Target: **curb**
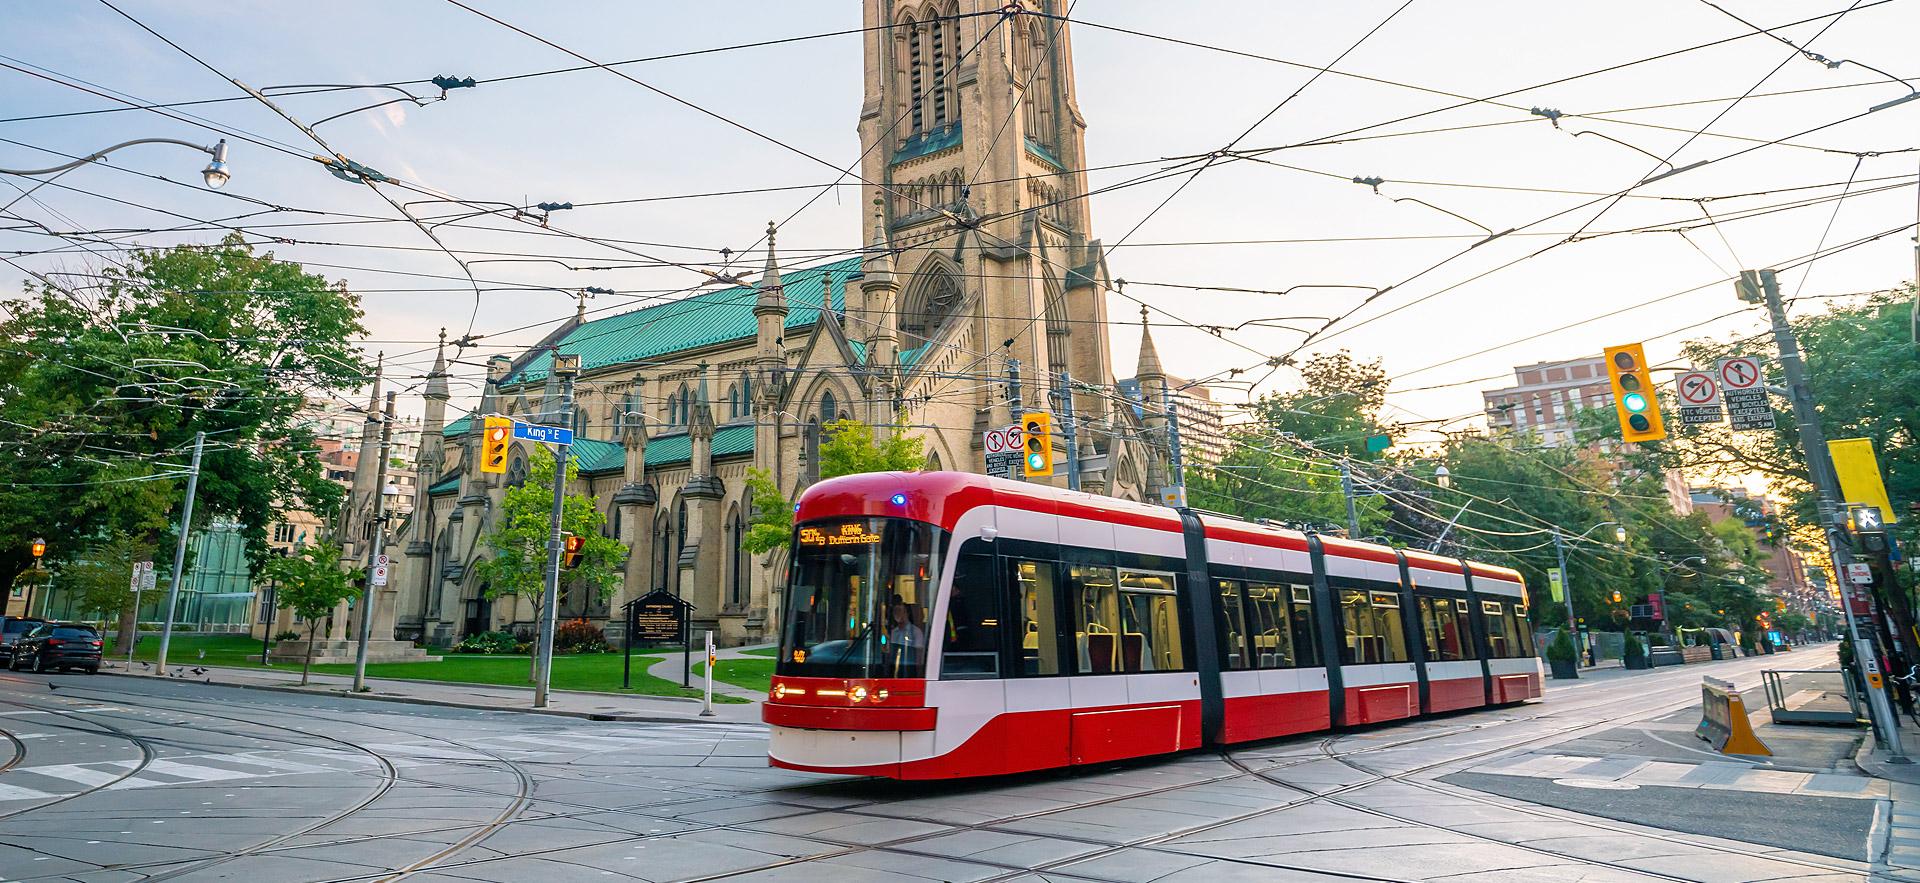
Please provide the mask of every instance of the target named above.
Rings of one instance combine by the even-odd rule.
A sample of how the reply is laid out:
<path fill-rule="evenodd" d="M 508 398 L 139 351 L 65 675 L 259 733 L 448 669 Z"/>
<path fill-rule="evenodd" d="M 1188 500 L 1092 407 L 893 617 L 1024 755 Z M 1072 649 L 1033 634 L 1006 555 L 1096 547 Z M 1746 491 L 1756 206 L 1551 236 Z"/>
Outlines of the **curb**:
<path fill-rule="evenodd" d="M 321 696 L 504 713 L 536 714 L 605 722 L 659 723 L 685 723 L 702 721 L 698 716 L 676 716 L 590 712 L 545 708 L 503 708 L 498 706 L 429 699 L 409 696 L 372 693 L 354 693 L 347 689 L 335 688 L 316 689 L 293 686 L 280 686 L 202 681 L 203 685 L 295 695 Z M 173 680 L 154 676 L 103 670 L 98 674 L 155 681 Z M 696 701 L 672 697 L 658 697 L 675 701 Z M 741 723 L 715 719 L 714 723 Z M 620 695 L 590 693 L 586 695 Z"/>

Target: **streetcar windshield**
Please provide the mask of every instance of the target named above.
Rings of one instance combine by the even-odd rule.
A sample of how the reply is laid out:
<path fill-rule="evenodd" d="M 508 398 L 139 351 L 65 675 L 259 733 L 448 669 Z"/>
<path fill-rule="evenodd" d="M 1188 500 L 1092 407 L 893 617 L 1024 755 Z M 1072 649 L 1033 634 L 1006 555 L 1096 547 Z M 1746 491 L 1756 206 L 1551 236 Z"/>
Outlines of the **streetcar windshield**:
<path fill-rule="evenodd" d="M 796 530 L 777 673 L 790 676 L 852 678 L 908 678 L 924 676 L 928 614 L 939 572 L 939 529 L 931 525 L 897 518 L 854 518 L 802 523 Z"/>

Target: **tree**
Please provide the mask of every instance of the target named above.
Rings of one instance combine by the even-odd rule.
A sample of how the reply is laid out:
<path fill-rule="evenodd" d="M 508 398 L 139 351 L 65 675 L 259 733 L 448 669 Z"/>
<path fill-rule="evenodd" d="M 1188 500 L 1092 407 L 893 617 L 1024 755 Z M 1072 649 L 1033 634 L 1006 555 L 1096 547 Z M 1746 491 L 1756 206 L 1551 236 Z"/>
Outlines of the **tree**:
<path fill-rule="evenodd" d="M 819 469 L 822 480 L 853 474 L 889 471 L 921 471 L 928 465 L 923 439 L 909 434 L 903 419 L 883 434 L 857 420 L 845 419 L 829 422 L 822 427 L 823 438 L 819 448 Z M 743 548 L 752 555 L 789 547 L 793 527 L 794 501 L 789 500 L 765 470 L 749 469 L 747 485 L 753 509 L 749 528 L 743 539 Z"/>
<path fill-rule="evenodd" d="M 130 609 L 134 601 L 131 579 L 133 575 L 132 566 L 137 561 L 150 559 L 154 548 L 125 533 L 114 533 L 83 555 L 68 559 L 59 569 L 60 582 L 73 595 L 76 609 L 85 614 L 97 614 L 102 619 Z M 133 637 L 122 633 L 119 646 L 128 646 Z"/>
<path fill-rule="evenodd" d="M 25 539 L 45 535 L 61 555 L 78 554 L 88 539 L 121 531 L 146 544 L 165 545 L 195 431 L 208 434 L 195 511 L 241 523 L 255 567 L 265 560 L 265 529 L 289 509 L 333 510 L 344 492 L 324 477 L 312 436 L 296 418 L 310 390 L 352 388 L 365 381 L 366 367 L 350 341 L 364 335 L 358 298 L 342 286 L 251 248 L 236 234 L 215 245 L 139 251 L 96 271 L 45 276 L 18 298 L 0 306 L 0 448 L 0 482 L 15 488 L 0 499 L 0 592 L 26 566 Z M 78 278 L 88 283 L 71 289 L 63 280 Z"/>
<path fill-rule="evenodd" d="M 1301 368 L 1303 389 L 1261 396 L 1248 407 L 1250 421 L 1230 435 L 1228 451 L 1219 464 L 1189 469 L 1188 497 L 1196 507 L 1234 513 L 1240 517 L 1346 527 L 1347 518 L 1338 460 L 1365 464 L 1379 460 L 1380 452 L 1368 446 L 1369 437 L 1392 434 L 1394 428 L 1382 422 L 1377 414 L 1384 404 L 1388 379 L 1380 361 L 1360 362 L 1345 350 L 1312 356 Z M 1386 527 L 1389 517 L 1384 497 L 1374 494 L 1357 497 L 1356 504 L 1362 535 L 1373 535 Z"/>
<path fill-rule="evenodd" d="M 537 615 L 545 601 L 549 541 L 551 537 L 552 490 L 556 469 L 556 455 L 544 445 L 539 445 L 530 461 L 527 482 L 506 491 L 495 531 L 487 539 L 491 554 L 474 565 L 479 578 L 487 584 L 488 599 L 506 596 L 529 599 Z M 625 553 L 624 544 L 601 534 L 607 516 L 597 508 L 592 496 L 567 494 L 562 502 L 562 530 L 585 539 L 578 566 L 561 574 L 563 582 L 583 586 L 597 599 L 607 598 L 623 580 L 621 566 Z M 565 468 L 568 483 L 577 478 L 577 463 L 570 458 Z"/>
<path fill-rule="evenodd" d="M 327 543 L 303 548 L 295 555 L 271 557 L 263 566 L 265 573 L 277 582 L 277 601 L 282 609 L 289 609 L 305 620 L 307 627 L 307 642 L 301 685 L 308 683 L 317 629 L 323 620 L 331 616 L 340 603 L 359 593 L 342 565 L 339 547 Z"/>

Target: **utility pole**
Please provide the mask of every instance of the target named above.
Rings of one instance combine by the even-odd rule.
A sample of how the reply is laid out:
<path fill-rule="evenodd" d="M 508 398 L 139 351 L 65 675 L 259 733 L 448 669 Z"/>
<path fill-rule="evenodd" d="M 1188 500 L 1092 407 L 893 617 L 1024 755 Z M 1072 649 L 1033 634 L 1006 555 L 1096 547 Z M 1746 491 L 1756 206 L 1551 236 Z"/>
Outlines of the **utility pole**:
<path fill-rule="evenodd" d="M 1848 565 L 1853 561 L 1851 541 L 1844 537 L 1844 508 L 1811 389 L 1807 384 L 1801 352 L 1781 299 L 1775 270 L 1742 271 L 1742 292 L 1759 291 L 1768 310 L 1790 398 L 1803 456 L 1818 495 L 1818 509 L 1822 531 L 1828 540 L 1835 580 L 1847 579 Z M 1896 721 L 1884 690 L 1867 688 L 1869 710 L 1878 735 L 1891 754 L 1891 763 L 1912 763 L 1905 755 Z M 1845 591 L 1842 606 L 1849 638 L 1856 652 L 1856 663 L 1863 673 L 1878 660 L 1872 639 L 1863 638 Z"/>
<path fill-rule="evenodd" d="M 358 629 L 353 692 L 366 691 L 365 676 L 376 594 L 373 573 L 385 545 L 385 499 L 386 475 L 390 454 L 392 426 L 395 418 L 395 391 L 388 391 L 383 415 L 369 415 L 369 420 L 378 419 L 382 425 L 373 492 L 373 514 L 368 526 L 372 529 L 365 558 L 363 593 Z"/>
<path fill-rule="evenodd" d="M 1068 489 L 1076 491 L 1081 489 L 1080 467 L 1077 450 L 1077 433 L 1075 424 L 1072 381 L 1070 371 L 1061 371 L 1061 401 L 1062 429 L 1066 452 L 1065 460 L 1067 468 Z"/>
<path fill-rule="evenodd" d="M 1563 536 L 1556 525 L 1552 532 L 1567 620 L 1567 630 L 1578 649 L 1583 644 L 1573 603 L 1573 593 L 1569 572 L 1566 561 L 1566 549 Z M 1575 661 L 1576 668 L 1580 661 L 1577 657 Z"/>
<path fill-rule="evenodd" d="M 165 675 L 171 633 L 173 629 L 178 595 L 183 576 L 184 561 L 190 533 L 191 523 L 204 444 L 205 432 L 196 433 L 189 475 L 172 568 L 163 626 L 155 669 L 156 674 Z"/>
<path fill-rule="evenodd" d="M 555 633 L 561 559 L 564 541 L 562 521 L 571 444 L 558 444 L 555 450 L 555 470 L 545 584 L 541 605 L 535 678 L 534 708 L 543 708 L 547 706 Z M 572 421 L 574 379 L 579 370 L 580 361 L 578 355 L 561 355 L 556 352 L 552 358 L 552 371 L 561 380 L 561 398 L 558 416 L 560 426 L 569 428 Z"/>
<path fill-rule="evenodd" d="M 1338 464 L 1348 523 L 1348 538 L 1358 540 L 1360 536 L 1360 532 L 1356 505 L 1354 483 L 1350 466 L 1343 458 Z"/>
<path fill-rule="evenodd" d="M 1183 508 L 1187 506 L 1184 476 L 1184 461 L 1179 431 L 1178 408 L 1170 390 L 1163 390 L 1163 405 L 1166 414 L 1169 440 L 1170 477 L 1175 488 L 1177 508 Z"/>

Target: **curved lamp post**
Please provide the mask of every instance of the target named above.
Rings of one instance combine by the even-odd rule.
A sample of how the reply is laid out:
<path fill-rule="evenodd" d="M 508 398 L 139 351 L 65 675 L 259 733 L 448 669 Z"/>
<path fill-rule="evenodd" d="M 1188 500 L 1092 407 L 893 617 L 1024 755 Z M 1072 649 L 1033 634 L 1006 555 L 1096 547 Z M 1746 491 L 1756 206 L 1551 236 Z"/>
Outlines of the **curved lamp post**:
<path fill-rule="evenodd" d="M 0 168 L 0 173 L 28 176 L 65 172 L 86 164 L 100 160 L 112 152 L 131 146 L 150 143 L 166 143 L 190 147 L 210 155 L 213 160 L 200 172 L 207 187 L 214 189 L 222 188 L 230 179 L 231 175 L 227 160 L 227 142 L 223 139 L 211 146 L 201 145 L 186 141 L 167 138 L 145 138 L 132 140 L 113 145 L 71 162 L 40 169 L 14 169 Z"/>

